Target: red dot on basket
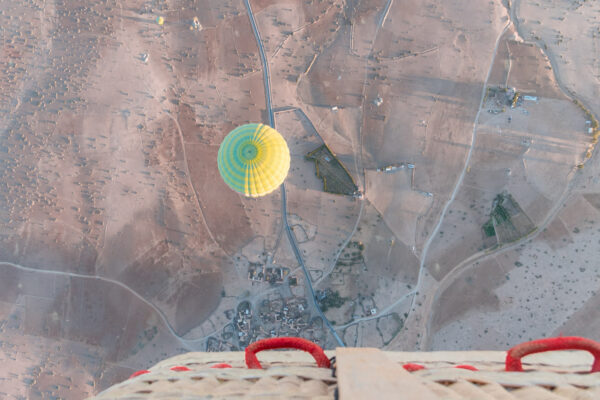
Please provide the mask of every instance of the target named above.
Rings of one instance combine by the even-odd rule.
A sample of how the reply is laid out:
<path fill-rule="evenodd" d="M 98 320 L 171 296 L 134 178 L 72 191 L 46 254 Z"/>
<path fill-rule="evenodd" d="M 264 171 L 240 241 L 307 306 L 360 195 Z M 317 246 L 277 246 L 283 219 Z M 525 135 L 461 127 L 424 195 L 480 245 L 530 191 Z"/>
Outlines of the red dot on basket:
<path fill-rule="evenodd" d="M 418 364 L 409 363 L 403 365 L 403 368 L 408 371 L 411 372 L 424 369 L 426 368 L 422 365 Z"/>
<path fill-rule="evenodd" d="M 224 368 L 231 368 L 233 367 L 229 364 L 225 363 L 218 363 L 220 364 L 216 364 L 210 367 L 211 368 L 223 369 Z"/>
<path fill-rule="evenodd" d="M 140 370 L 135 372 L 128 378 L 130 379 L 136 377 L 140 375 L 146 374 L 150 372 L 149 370 Z"/>
<path fill-rule="evenodd" d="M 173 371 L 190 371 L 190 369 L 188 367 L 184 366 L 176 366 L 169 368 Z"/>
<path fill-rule="evenodd" d="M 473 371 L 477 371 L 479 370 L 475 367 L 470 365 L 458 365 L 453 368 L 455 368 L 464 369 Z"/>

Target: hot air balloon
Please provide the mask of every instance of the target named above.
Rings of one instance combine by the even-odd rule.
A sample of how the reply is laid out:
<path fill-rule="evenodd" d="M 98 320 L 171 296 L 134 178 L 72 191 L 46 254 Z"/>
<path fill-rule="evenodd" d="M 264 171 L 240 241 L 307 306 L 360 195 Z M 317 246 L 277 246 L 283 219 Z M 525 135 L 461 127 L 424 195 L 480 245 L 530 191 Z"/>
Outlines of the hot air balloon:
<path fill-rule="evenodd" d="M 260 197 L 272 192 L 282 184 L 286 177 L 290 166 L 290 154 L 287 144 L 282 136 L 274 129 L 267 125 L 254 123 L 237 127 L 226 136 L 221 145 L 218 152 L 218 165 L 219 171 L 225 183 L 233 190 L 249 197 Z"/>

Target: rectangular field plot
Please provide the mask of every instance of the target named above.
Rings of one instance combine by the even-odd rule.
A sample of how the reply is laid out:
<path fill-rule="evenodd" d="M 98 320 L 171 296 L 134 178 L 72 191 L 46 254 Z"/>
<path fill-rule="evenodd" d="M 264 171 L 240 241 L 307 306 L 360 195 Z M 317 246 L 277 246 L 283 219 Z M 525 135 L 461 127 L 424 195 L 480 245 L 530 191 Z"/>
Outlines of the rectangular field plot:
<path fill-rule="evenodd" d="M 308 153 L 305 157 L 309 160 L 314 160 L 316 169 L 316 173 L 319 178 L 323 180 L 324 191 L 331 193 L 346 195 L 358 195 L 358 188 L 353 179 L 347 170 L 325 144 Z"/>

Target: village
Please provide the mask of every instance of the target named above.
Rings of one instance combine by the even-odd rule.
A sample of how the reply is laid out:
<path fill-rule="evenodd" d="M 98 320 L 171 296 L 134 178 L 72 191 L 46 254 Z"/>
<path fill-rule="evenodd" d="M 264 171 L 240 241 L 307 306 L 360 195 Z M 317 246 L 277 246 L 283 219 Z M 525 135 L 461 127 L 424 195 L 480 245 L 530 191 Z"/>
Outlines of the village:
<path fill-rule="evenodd" d="M 242 349 L 250 343 L 263 338 L 289 336 L 303 337 L 317 342 L 324 343 L 323 321 L 318 317 L 312 318 L 306 298 L 296 296 L 285 298 L 277 294 L 273 294 L 253 305 L 249 300 L 239 303 L 235 311 L 231 310 L 227 313 L 232 317 L 231 322 L 224 327 L 220 334 L 207 339 L 206 351 L 229 351 Z"/>

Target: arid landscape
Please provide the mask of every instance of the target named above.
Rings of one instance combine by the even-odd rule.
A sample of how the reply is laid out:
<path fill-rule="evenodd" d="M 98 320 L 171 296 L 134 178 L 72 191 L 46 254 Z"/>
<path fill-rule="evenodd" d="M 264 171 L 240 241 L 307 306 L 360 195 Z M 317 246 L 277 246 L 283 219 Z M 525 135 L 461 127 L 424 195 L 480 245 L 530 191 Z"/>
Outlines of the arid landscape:
<path fill-rule="evenodd" d="M 422 0 L 122 0 L 5 0 L 0 2 L 1 49 L 0 156 L 0 387 L 0 399 L 86 398 L 165 358 L 186 351 L 238 351 L 257 339 L 275 336 L 302 336 L 324 347 L 365 346 L 397 350 L 502 350 L 526 340 L 560 334 L 579 335 L 600 341 L 600 163 L 596 148 L 600 110 L 600 3 L 582 0 Z M 289 174 L 281 188 L 262 198 L 247 198 L 231 190 L 220 177 L 216 156 L 223 138 L 236 126 L 254 122 L 273 125 L 287 141 L 291 158 Z"/>

